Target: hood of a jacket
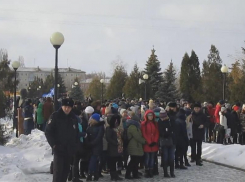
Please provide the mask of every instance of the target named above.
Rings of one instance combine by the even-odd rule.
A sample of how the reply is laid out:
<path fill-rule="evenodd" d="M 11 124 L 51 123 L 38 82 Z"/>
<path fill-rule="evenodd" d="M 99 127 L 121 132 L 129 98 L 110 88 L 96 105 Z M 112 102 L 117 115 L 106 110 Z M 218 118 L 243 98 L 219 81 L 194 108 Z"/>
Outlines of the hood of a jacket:
<path fill-rule="evenodd" d="M 131 125 L 133 125 L 137 127 L 138 128 L 140 128 L 140 123 L 139 122 L 132 119 L 130 119 L 126 121 L 126 123 L 127 127 Z"/>
<path fill-rule="evenodd" d="M 147 110 L 145 113 L 144 117 L 144 121 L 148 121 L 147 115 L 150 113 L 154 114 L 153 115 L 153 120 L 154 122 L 156 117 L 155 114 L 152 110 Z"/>

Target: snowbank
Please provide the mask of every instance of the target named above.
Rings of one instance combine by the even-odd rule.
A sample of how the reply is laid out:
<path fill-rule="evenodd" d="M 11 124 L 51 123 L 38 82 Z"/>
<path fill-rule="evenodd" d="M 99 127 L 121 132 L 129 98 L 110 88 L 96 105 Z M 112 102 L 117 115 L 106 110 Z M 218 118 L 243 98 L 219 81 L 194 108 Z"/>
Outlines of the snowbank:
<path fill-rule="evenodd" d="M 41 174 L 39 173 L 48 173 L 49 171 L 50 161 L 52 161 L 51 149 L 46 140 L 45 136 L 43 132 L 38 130 L 33 130 L 31 134 L 27 136 L 22 135 L 18 138 L 13 138 L 4 146 L 0 146 L 0 182 L 15 181 L 21 182 L 32 181 L 45 181 L 50 180 L 49 176 Z M 32 180 L 32 174 L 35 174 L 35 178 Z M 36 176 L 36 174 L 40 174 L 40 176 Z"/>
<path fill-rule="evenodd" d="M 245 159 L 244 161 L 245 155 L 245 145 L 233 144 L 235 145 L 227 145 L 217 144 L 203 143 L 202 148 L 202 159 L 205 159 L 214 162 L 216 162 L 227 165 L 243 169 L 245 169 Z M 189 150 L 189 155 L 190 153 L 190 148 Z"/>

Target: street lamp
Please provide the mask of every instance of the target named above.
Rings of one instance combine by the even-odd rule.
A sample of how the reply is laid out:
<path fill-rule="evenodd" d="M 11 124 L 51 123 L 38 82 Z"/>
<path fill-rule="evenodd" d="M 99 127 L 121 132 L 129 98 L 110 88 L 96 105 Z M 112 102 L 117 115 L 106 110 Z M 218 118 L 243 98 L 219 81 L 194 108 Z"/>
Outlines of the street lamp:
<path fill-rule="evenodd" d="M 225 91 L 226 87 L 225 89 L 226 85 L 226 76 L 228 72 L 228 67 L 225 65 L 224 64 L 221 68 L 221 71 L 223 75 L 223 99 L 225 102 Z"/>
<path fill-rule="evenodd" d="M 15 72 L 14 87 L 14 110 L 13 125 L 13 129 L 15 125 L 16 129 L 16 137 L 18 137 L 18 121 L 16 117 L 17 117 L 17 110 L 16 95 L 16 89 L 17 85 L 16 80 L 16 72 L 17 70 L 20 66 L 20 62 L 18 61 L 14 61 L 12 64 L 12 66 Z"/>
<path fill-rule="evenodd" d="M 103 85 L 105 80 L 103 79 L 100 80 L 100 81 L 102 89 L 101 92 L 102 90 L 101 95 L 101 106 L 103 103 Z"/>
<path fill-rule="evenodd" d="M 147 81 L 149 77 L 148 78 L 148 74 L 144 74 L 143 77 L 143 78 L 145 81 L 144 80 L 145 84 L 145 101 L 146 99 L 146 81 Z"/>
<path fill-rule="evenodd" d="M 54 97 L 55 107 L 55 111 L 59 110 L 58 109 L 58 105 L 57 90 L 58 74 L 58 50 L 60 47 L 64 42 L 64 38 L 63 34 L 59 32 L 56 32 L 52 34 L 50 38 L 50 41 L 55 49 L 55 77 L 55 81 L 54 86 L 55 84 L 54 93 Z"/>
<path fill-rule="evenodd" d="M 59 97 L 59 92 L 60 84 L 57 84 L 57 90 L 58 88 L 57 93 L 57 97 Z"/>
<path fill-rule="evenodd" d="M 78 82 L 75 82 L 74 85 L 77 86 L 78 86 Z"/>

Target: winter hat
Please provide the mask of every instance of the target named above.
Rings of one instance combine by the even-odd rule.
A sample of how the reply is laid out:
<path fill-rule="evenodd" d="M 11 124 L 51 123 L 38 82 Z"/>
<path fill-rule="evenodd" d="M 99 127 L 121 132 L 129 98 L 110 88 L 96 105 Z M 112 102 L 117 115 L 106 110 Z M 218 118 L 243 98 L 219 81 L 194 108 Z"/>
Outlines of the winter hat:
<path fill-rule="evenodd" d="M 96 113 L 95 113 L 90 117 L 93 119 L 97 121 L 98 122 L 100 122 L 100 115 Z"/>
<path fill-rule="evenodd" d="M 226 103 L 225 106 L 228 110 L 229 109 L 231 108 L 231 105 L 228 103 Z"/>
<path fill-rule="evenodd" d="M 160 118 L 164 118 L 168 117 L 167 112 L 162 108 L 161 108 L 159 116 Z"/>
<path fill-rule="evenodd" d="M 237 111 L 241 108 L 238 106 L 234 105 L 232 109 L 235 111 Z"/>
<path fill-rule="evenodd" d="M 197 107 L 201 108 L 201 104 L 198 102 L 196 102 L 193 106 L 194 108 Z"/>
<path fill-rule="evenodd" d="M 168 105 L 170 107 L 177 107 L 177 106 L 176 102 L 169 102 Z"/>
<path fill-rule="evenodd" d="M 115 103 L 113 103 L 112 106 L 113 108 L 118 109 L 118 105 Z"/>
<path fill-rule="evenodd" d="M 245 104 L 243 104 L 242 109 L 243 110 L 245 110 Z"/>
<path fill-rule="evenodd" d="M 209 104 L 206 102 L 203 103 L 204 107 L 205 107 Z"/>
<path fill-rule="evenodd" d="M 225 102 L 224 100 L 220 100 L 219 103 L 220 104 L 222 105 L 226 103 Z"/>
<path fill-rule="evenodd" d="M 224 112 L 226 109 L 226 107 L 221 107 L 221 112 Z"/>
<path fill-rule="evenodd" d="M 87 106 L 85 110 L 85 113 L 90 114 L 92 114 L 94 112 L 94 108 L 90 106 Z"/>
<path fill-rule="evenodd" d="M 120 111 L 120 115 L 121 115 L 126 111 L 128 110 L 125 109 L 121 109 Z"/>
<path fill-rule="evenodd" d="M 70 98 L 66 98 L 62 100 L 62 106 L 66 106 L 73 107 L 74 103 L 74 101 Z"/>

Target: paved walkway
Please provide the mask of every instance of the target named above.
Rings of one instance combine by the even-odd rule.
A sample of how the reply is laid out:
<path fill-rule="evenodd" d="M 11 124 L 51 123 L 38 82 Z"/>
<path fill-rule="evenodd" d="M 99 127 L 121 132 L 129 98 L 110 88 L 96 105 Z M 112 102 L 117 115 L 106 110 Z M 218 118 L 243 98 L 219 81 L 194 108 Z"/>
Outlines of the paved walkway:
<path fill-rule="evenodd" d="M 206 162 L 204 162 L 202 167 L 201 167 L 194 165 L 187 170 L 175 170 L 176 179 L 170 178 L 168 179 L 163 177 L 163 172 L 162 168 L 159 168 L 160 175 L 150 179 L 143 178 L 139 180 L 123 180 L 125 181 L 129 181 L 136 182 L 134 181 L 149 182 L 156 182 L 160 181 L 167 182 L 245 182 L 245 172 L 221 166 Z M 29 176 L 30 180 L 28 178 L 28 181 L 33 182 L 37 181 L 44 182 L 51 182 L 52 180 L 52 175 L 48 174 L 34 174 Z M 109 175 L 106 175 L 98 181 L 104 182 L 105 181 L 110 181 L 110 179 Z M 82 180 L 85 181 L 87 180 Z"/>

